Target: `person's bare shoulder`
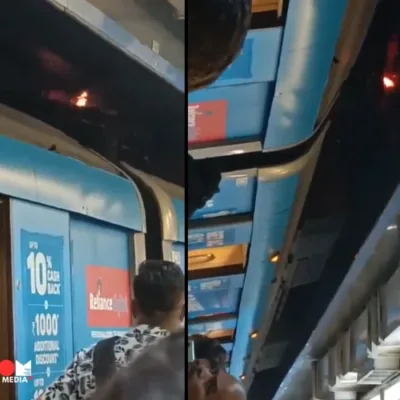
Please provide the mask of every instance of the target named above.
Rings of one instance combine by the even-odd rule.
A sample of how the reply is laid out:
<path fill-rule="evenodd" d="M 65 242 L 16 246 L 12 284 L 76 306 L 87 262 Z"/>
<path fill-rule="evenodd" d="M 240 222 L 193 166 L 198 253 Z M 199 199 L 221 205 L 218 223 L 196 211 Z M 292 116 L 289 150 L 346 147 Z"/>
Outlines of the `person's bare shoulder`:
<path fill-rule="evenodd" d="M 239 380 L 232 376 L 226 373 L 221 373 L 218 379 L 218 385 L 220 389 L 220 396 L 219 396 L 221 400 L 246 400 L 246 393 L 242 384 Z"/>

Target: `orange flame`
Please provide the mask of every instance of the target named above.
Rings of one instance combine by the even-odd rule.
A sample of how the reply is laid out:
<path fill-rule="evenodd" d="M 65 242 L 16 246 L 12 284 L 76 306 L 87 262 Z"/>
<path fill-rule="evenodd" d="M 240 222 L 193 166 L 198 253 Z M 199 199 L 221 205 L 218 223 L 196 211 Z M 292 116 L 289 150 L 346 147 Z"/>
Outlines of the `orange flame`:
<path fill-rule="evenodd" d="M 76 99 L 75 104 L 77 107 L 81 107 L 82 108 L 87 106 L 88 98 L 88 93 L 85 91 L 83 91 Z"/>

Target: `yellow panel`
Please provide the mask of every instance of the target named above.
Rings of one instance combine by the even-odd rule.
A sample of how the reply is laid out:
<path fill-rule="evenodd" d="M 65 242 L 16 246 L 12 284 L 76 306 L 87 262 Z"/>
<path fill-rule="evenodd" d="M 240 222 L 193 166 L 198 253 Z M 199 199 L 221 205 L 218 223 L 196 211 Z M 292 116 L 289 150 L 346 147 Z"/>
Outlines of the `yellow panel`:
<path fill-rule="evenodd" d="M 202 249 L 189 251 L 188 258 L 188 270 L 191 271 L 218 268 L 231 265 L 241 265 L 244 267 L 246 261 L 247 251 L 247 244 L 241 244 L 239 245 L 235 245 L 222 247 Z"/>
<path fill-rule="evenodd" d="M 273 11 L 278 9 L 278 4 L 279 0 L 253 0 L 252 3 L 252 12 L 255 13 L 260 12 Z"/>

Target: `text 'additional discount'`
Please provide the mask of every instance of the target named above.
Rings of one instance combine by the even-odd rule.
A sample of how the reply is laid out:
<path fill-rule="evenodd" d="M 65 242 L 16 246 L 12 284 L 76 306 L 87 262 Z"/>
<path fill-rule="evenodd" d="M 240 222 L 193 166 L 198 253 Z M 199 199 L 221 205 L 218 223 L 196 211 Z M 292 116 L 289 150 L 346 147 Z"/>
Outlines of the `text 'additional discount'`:
<path fill-rule="evenodd" d="M 24 354 L 18 354 L 19 358 L 32 360 L 32 370 L 33 380 L 17 391 L 19 398 L 31 399 L 40 394 L 58 376 L 62 374 L 72 354 L 67 354 L 65 349 L 66 333 L 67 329 L 66 324 L 67 320 L 65 301 L 70 301 L 70 293 L 65 293 L 65 277 L 70 265 L 64 265 L 64 237 L 30 232 L 21 230 L 21 254 L 22 266 L 21 293 L 24 310 L 22 327 L 25 345 L 20 347 L 24 349 Z"/>

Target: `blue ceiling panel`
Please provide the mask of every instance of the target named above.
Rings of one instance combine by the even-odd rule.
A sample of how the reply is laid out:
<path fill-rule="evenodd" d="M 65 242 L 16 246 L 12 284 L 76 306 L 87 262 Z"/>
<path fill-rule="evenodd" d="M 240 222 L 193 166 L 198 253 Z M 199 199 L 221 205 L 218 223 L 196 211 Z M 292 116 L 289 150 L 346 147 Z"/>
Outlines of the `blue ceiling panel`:
<path fill-rule="evenodd" d="M 269 29 L 263 29 L 253 30 L 249 32 L 244 43 L 240 54 L 234 62 L 219 78 L 211 87 L 240 85 L 255 82 L 274 81 L 276 76 L 276 71 L 278 62 L 283 30 L 280 26 Z"/>
<path fill-rule="evenodd" d="M 192 219 L 203 219 L 221 216 L 242 214 L 253 212 L 255 192 L 256 191 L 257 171 L 255 168 L 250 170 L 242 171 L 237 171 L 223 175 L 219 187 L 219 192 L 214 195 L 205 205 L 202 209 L 197 210 L 192 217 Z"/>
<path fill-rule="evenodd" d="M 243 45 L 240 55 L 215 83 L 208 88 L 194 92 L 189 95 L 189 145 L 214 146 L 216 142 L 228 142 L 234 139 L 248 140 L 255 137 L 259 142 L 264 139 L 260 136 L 265 128 L 267 111 L 273 96 L 274 84 L 282 39 L 282 27 L 254 30 L 249 33 Z"/>
<path fill-rule="evenodd" d="M 188 294 L 189 303 L 188 306 L 188 318 L 191 319 L 220 314 L 236 313 L 244 280 L 244 274 L 194 280 L 189 281 Z"/>
<path fill-rule="evenodd" d="M 251 137 L 256 137 L 260 139 L 260 135 L 265 126 L 265 112 L 269 107 L 273 94 L 273 85 L 269 82 L 261 82 L 244 85 L 215 87 L 206 90 L 193 93 L 190 97 L 189 114 L 189 144 L 197 143 L 205 143 L 215 141 L 228 141 L 234 139 L 243 139 Z"/>
<path fill-rule="evenodd" d="M 188 235 L 188 250 L 203 249 L 203 248 L 218 247 L 240 244 L 249 243 L 251 235 L 252 223 L 250 220 L 245 222 L 219 225 L 202 228 L 190 229 Z"/>

